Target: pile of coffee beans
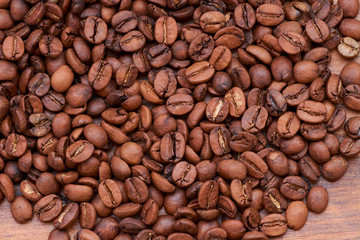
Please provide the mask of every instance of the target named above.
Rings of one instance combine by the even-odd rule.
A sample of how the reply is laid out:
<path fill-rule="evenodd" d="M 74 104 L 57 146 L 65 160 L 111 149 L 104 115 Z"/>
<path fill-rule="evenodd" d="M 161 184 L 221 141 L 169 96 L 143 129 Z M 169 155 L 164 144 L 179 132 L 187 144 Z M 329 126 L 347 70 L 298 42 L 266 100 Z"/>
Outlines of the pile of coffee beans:
<path fill-rule="evenodd" d="M 355 19 L 359 11 L 359 0 L 309 0 L 305 1 L 263 0 L 0 0 L 0 199 L 6 198 L 11 204 L 11 212 L 17 223 L 26 223 L 35 215 L 40 221 L 52 223 L 55 228 L 49 235 L 49 240 L 70 240 L 69 228 L 79 223 L 79 229 L 73 238 L 77 240 L 119 240 L 144 239 L 161 240 L 222 239 L 263 240 L 285 234 L 288 228 L 298 230 L 305 224 L 309 212 L 321 213 L 327 208 L 329 198 L 326 188 L 315 185 L 321 176 L 331 182 L 340 179 L 347 170 L 347 159 L 360 153 L 360 116 L 347 117 L 343 106 L 360 111 L 360 63 L 350 61 L 338 75 L 328 69 L 332 49 L 345 58 L 354 58 L 359 54 L 360 21 Z M 345 129 L 346 137 L 336 135 L 338 129 Z"/>

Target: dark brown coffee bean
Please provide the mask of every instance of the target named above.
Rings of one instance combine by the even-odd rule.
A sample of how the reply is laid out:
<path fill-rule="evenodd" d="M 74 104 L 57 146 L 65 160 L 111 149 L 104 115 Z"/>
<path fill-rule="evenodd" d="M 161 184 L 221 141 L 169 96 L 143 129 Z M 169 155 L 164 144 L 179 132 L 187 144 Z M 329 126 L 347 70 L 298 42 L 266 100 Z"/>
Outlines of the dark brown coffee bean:
<path fill-rule="evenodd" d="M 323 139 L 327 133 L 325 124 L 323 123 L 318 124 L 314 124 L 303 123 L 300 127 L 300 132 L 303 137 L 308 140 L 313 141 L 317 141 Z"/>
<path fill-rule="evenodd" d="M 265 174 L 268 170 L 268 166 L 266 164 L 256 153 L 248 151 L 246 151 L 240 156 L 239 161 L 241 162 L 245 165 L 247 169 L 247 173 L 251 176 L 255 178 L 263 178 Z"/>
<path fill-rule="evenodd" d="M 100 240 L 101 238 L 94 232 L 90 230 L 86 229 L 81 229 L 76 233 L 75 238 L 76 236 L 76 240 L 88 240 L 86 239 Z"/>
<path fill-rule="evenodd" d="M 114 28 L 116 32 L 122 33 L 126 33 L 134 29 L 138 24 L 138 20 L 133 12 L 125 10 L 118 12 L 112 16 L 111 20 L 111 24 Z"/>
<path fill-rule="evenodd" d="M 42 97 L 49 91 L 50 87 L 50 77 L 45 73 L 38 73 L 33 77 L 31 78 L 28 84 L 28 88 L 29 92 L 39 97 Z"/>
<path fill-rule="evenodd" d="M 217 182 L 210 180 L 208 181 L 206 181 L 201 187 L 198 194 L 198 198 L 199 206 L 202 208 L 206 209 L 210 209 L 215 207 L 217 203 L 219 192 L 219 188 Z"/>
<path fill-rule="evenodd" d="M 301 158 L 299 162 L 299 169 L 302 175 L 311 182 L 313 183 L 317 182 L 320 176 L 320 170 L 318 166 L 314 160 L 308 156 L 304 156 L 306 157 Z"/>
<path fill-rule="evenodd" d="M 300 200 L 307 196 L 308 189 L 308 185 L 301 177 L 295 176 L 289 176 L 285 178 L 284 178 L 283 182 L 282 182 L 280 187 L 280 191 L 285 197 L 290 199 L 293 200 Z"/>
<path fill-rule="evenodd" d="M 286 218 L 280 214 L 270 214 L 261 219 L 260 224 L 260 230 L 268 236 L 273 237 L 279 236 L 283 235 L 286 231 L 287 229 L 287 225 Z"/>
<path fill-rule="evenodd" d="M 94 63 L 89 70 L 88 76 L 88 80 L 91 86 L 96 90 L 100 90 L 106 87 L 106 86 L 109 82 L 112 75 L 112 68 L 110 64 L 108 62 L 100 60 L 100 61 Z"/>
<path fill-rule="evenodd" d="M 84 25 L 84 35 L 86 38 L 86 40 L 93 44 L 98 44 L 102 42 L 106 39 L 108 28 L 104 20 L 98 17 L 94 16 L 90 16 L 86 18 Z"/>
<path fill-rule="evenodd" d="M 157 204 L 153 199 L 149 199 L 146 203 L 144 203 L 142 210 L 140 214 L 140 217 L 143 223 L 144 223 L 147 225 L 151 225 L 156 222 L 156 221 L 158 217 L 159 208 Z"/>
<path fill-rule="evenodd" d="M 136 203 L 141 203 L 145 202 L 148 198 L 149 194 L 147 185 L 139 178 L 135 177 L 134 178 L 130 178 L 126 179 L 125 184 L 125 189 L 126 193 L 130 200 Z"/>
<path fill-rule="evenodd" d="M 50 35 L 43 35 L 39 42 L 39 49 L 42 55 L 43 55 L 50 58 L 55 58 L 59 57 L 63 50 L 63 45 L 61 41 L 56 37 L 54 37 Z"/>
<path fill-rule="evenodd" d="M 53 225 L 57 228 L 61 230 L 67 229 L 68 228 L 78 219 L 79 211 L 79 206 L 77 203 L 71 202 L 67 204 L 66 204 L 63 209 L 62 211 L 57 218 L 53 220 Z"/>
<path fill-rule="evenodd" d="M 309 37 L 312 41 L 316 43 L 320 43 L 324 41 L 328 38 L 329 34 L 329 29 L 325 22 L 318 18 L 313 18 L 315 19 L 309 20 L 306 24 L 306 32 Z M 322 1 L 324 0 L 320 0 Z"/>
<path fill-rule="evenodd" d="M 261 24 L 267 26 L 275 26 L 282 22 L 282 19 L 283 21 L 285 15 L 283 10 L 280 6 L 273 4 L 262 4 L 257 8 L 256 13 L 256 20 Z"/>
<path fill-rule="evenodd" d="M 178 32 L 178 30 L 176 22 L 174 18 L 165 16 L 161 16 L 163 17 L 158 18 L 155 24 L 154 33 L 155 39 L 158 43 L 162 44 L 169 45 L 173 44 L 176 40 Z"/>
<path fill-rule="evenodd" d="M 350 108 L 356 110 L 360 109 L 358 106 L 358 90 L 360 89 L 359 85 L 351 84 L 345 87 L 344 95 L 343 99 L 345 104 Z"/>
<path fill-rule="evenodd" d="M 48 239 L 51 240 L 59 239 L 60 240 L 70 240 L 70 236 L 66 231 L 62 231 L 55 228 L 55 229 L 52 230 L 49 235 Z"/>
<path fill-rule="evenodd" d="M 256 18 L 254 9 L 252 8 L 250 4 L 246 3 L 242 3 L 238 5 L 237 5 L 234 11 L 234 15 L 236 24 L 241 28 L 246 29 L 251 29 L 255 23 Z"/>
<path fill-rule="evenodd" d="M 307 197 L 307 206 L 309 210 L 316 213 L 320 213 L 322 212 L 327 208 L 329 197 L 328 198 L 328 193 L 325 187 L 321 186 L 315 186 L 311 188 Z"/>
<path fill-rule="evenodd" d="M 114 181 L 110 179 L 106 179 L 100 183 L 98 188 L 98 192 L 102 201 L 103 201 L 104 205 L 111 208 L 115 208 L 116 207 L 121 203 L 122 199 L 122 195 L 119 188 L 115 181 Z"/>
<path fill-rule="evenodd" d="M 252 106 L 245 110 L 245 111 L 242 117 L 241 123 L 244 130 L 251 133 L 256 133 L 260 131 L 265 127 L 268 116 L 268 112 L 267 111 L 264 107 L 260 106 Z"/>
<path fill-rule="evenodd" d="M 96 216 L 97 216 L 95 207 L 90 203 L 84 202 L 80 204 L 79 208 L 79 222 L 81 227 L 87 229 L 91 229 L 95 226 L 96 222 Z"/>
<path fill-rule="evenodd" d="M 210 62 L 204 61 L 200 62 L 197 62 L 193 64 L 187 68 L 185 74 L 186 74 L 186 78 L 190 83 L 195 84 L 200 84 L 208 81 L 212 78 L 215 73 L 215 70 L 213 66 L 208 63 Z"/>
<path fill-rule="evenodd" d="M 58 216 L 61 212 L 63 207 L 62 206 L 62 201 L 57 195 L 51 194 L 42 198 L 35 204 L 34 209 L 36 215 L 40 221 L 47 222 L 52 220 Z"/>
<path fill-rule="evenodd" d="M 298 230 L 302 228 L 305 224 L 308 216 L 308 211 L 307 207 L 305 203 L 301 201 L 295 201 L 290 203 L 286 211 L 286 216 L 287 224 L 290 229 Z"/>
<path fill-rule="evenodd" d="M 222 12 L 216 11 L 210 11 L 202 14 L 199 20 L 199 24 L 202 30 L 207 33 L 214 33 L 216 32 L 225 26 L 225 17 Z"/>
<path fill-rule="evenodd" d="M 346 171 L 348 166 L 347 161 L 342 157 L 338 156 L 334 155 L 336 156 L 332 156 L 329 161 L 324 164 L 321 172 L 324 178 L 325 178 L 329 181 L 335 181 L 339 179 L 344 175 Z"/>
<path fill-rule="evenodd" d="M 118 233 L 120 231 L 121 225 L 120 227 L 119 222 L 116 218 L 112 217 L 107 217 L 102 219 L 95 225 L 95 226 L 93 230 L 102 240 L 107 240 L 114 239 L 114 238 Z"/>
<path fill-rule="evenodd" d="M 172 178 L 175 184 L 179 187 L 187 187 L 189 186 L 195 181 L 197 173 L 196 170 L 195 166 L 184 161 L 183 161 L 176 164 L 172 172 Z"/>
<path fill-rule="evenodd" d="M 343 9 L 344 13 L 344 17 L 354 18 L 356 17 L 359 10 L 359 2 L 355 1 L 349 1 L 339 0 L 338 3 L 340 8 Z"/>
<path fill-rule="evenodd" d="M 252 199 L 252 194 L 250 185 L 248 183 L 242 184 L 242 182 L 238 179 L 234 179 L 233 181 L 232 179 L 230 186 L 231 196 L 234 201 L 241 207 L 245 207 L 249 206 Z"/>
<path fill-rule="evenodd" d="M 93 145 L 89 142 L 85 140 L 79 140 L 68 147 L 66 151 L 66 158 L 71 161 L 75 163 L 80 163 L 85 161 L 90 158 L 90 157 L 94 151 L 94 145 Z"/>
<path fill-rule="evenodd" d="M 342 141 L 340 145 L 340 152 L 346 156 L 347 157 L 355 157 L 360 151 L 360 142 L 359 140 L 355 140 L 351 138 L 347 137 L 345 137 Z"/>
<path fill-rule="evenodd" d="M 300 119 L 306 122 L 311 123 L 320 123 L 325 120 L 324 119 L 326 115 L 326 109 L 324 105 L 324 104 L 310 100 L 306 100 L 301 104 L 297 107 L 297 114 Z"/>
<path fill-rule="evenodd" d="M 210 35 L 204 34 L 200 34 L 200 35 L 194 38 L 191 42 L 189 46 L 188 53 L 189 57 L 193 59 L 195 61 L 203 61 L 209 57 L 213 51 L 214 47 L 214 39 Z"/>
<path fill-rule="evenodd" d="M 291 31 L 284 33 L 279 37 L 279 44 L 280 46 L 286 53 L 291 54 L 295 54 L 299 53 L 303 51 L 307 44 L 303 36 L 298 33 Z"/>
<path fill-rule="evenodd" d="M 265 209 L 271 213 L 281 213 L 285 211 L 287 209 L 288 205 L 287 201 L 284 197 L 279 191 L 278 189 L 274 188 L 268 188 L 264 193 L 263 198 L 263 202 Z"/>
<path fill-rule="evenodd" d="M 168 98 L 167 102 L 166 100 L 166 105 L 167 109 L 171 114 L 176 115 L 183 115 L 190 112 L 193 108 L 194 106 L 194 102 L 193 97 L 187 94 L 175 94 Z"/>
<path fill-rule="evenodd" d="M 45 4 L 41 2 L 39 2 L 31 8 L 24 17 L 24 22 L 29 25 L 32 26 L 33 26 L 39 23 L 41 20 L 45 13 Z"/>

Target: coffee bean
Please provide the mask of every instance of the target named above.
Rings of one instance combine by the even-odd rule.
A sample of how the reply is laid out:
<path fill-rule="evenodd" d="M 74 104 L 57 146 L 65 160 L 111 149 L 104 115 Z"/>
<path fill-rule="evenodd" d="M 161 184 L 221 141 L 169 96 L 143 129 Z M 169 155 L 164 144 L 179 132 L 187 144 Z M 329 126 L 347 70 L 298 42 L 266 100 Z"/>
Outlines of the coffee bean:
<path fill-rule="evenodd" d="M 76 163 L 80 163 L 85 161 L 91 156 L 94 151 L 94 145 L 93 145 L 89 142 L 85 140 L 79 140 L 68 147 L 66 151 L 66 158 L 71 161 Z"/>
<path fill-rule="evenodd" d="M 301 229 L 305 224 L 308 216 L 308 210 L 305 203 L 301 201 L 295 201 L 290 203 L 286 211 L 286 218 L 288 227 L 292 229 L 297 230 Z"/>
<path fill-rule="evenodd" d="M 245 207 L 249 206 L 252 199 L 252 191 L 250 186 L 248 183 L 242 184 L 241 180 L 237 179 L 233 179 L 235 180 L 232 180 L 230 186 L 231 196 L 236 203 L 237 204 L 241 207 Z"/>
<path fill-rule="evenodd" d="M 5 38 L 3 42 L 3 53 L 6 59 L 9 60 L 14 61 L 18 60 L 23 56 L 24 52 L 25 49 L 23 40 L 18 36 L 9 36 Z"/>
<path fill-rule="evenodd" d="M 339 53 L 344 57 L 347 58 L 352 58 L 356 57 L 359 53 L 359 45 L 357 41 L 349 37 L 344 37 L 346 38 L 343 38 L 337 48 Z"/>
<path fill-rule="evenodd" d="M 96 233 L 90 230 L 86 229 L 80 229 L 75 236 L 76 236 L 76 239 L 83 240 L 89 239 L 90 237 L 90 239 L 99 240 L 101 239 Z"/>
<path fill-rule="evenodd" d="M 225 26 L 225 17 L 221 12 L 217 11 L 210 11 L 202 14 L 200 18 L 200 22 L 199 23 L 202 30 L 207 33 L 214 33 Z"/>
<path fill-rule="evenodd" d="M 195 166 L 184 161 L 183 161 L 176 164 L 172 172 L 172 178 L 175 184 L 179 187 L 187 187 L 189 186 L 195 181 L 197 173 L 196 170 Z"/>
<path fill-rule="evenodd" d="M 328 38 L 329 34 L 329 30 L 328 27 L 325 22 L 318 18 L 314 18 L 306 23 L 306 32 L 309 37 L 312 41 L 316 43 L 320 43 L 324 41 Z"/>
<path fill-rule="evenodd" d="M 210 80 L 215 73 L 215 70 L 213 66 L 208 63 L 210 62 L 204 61 L 200 61 L 202 62 L 197 62 L 193 64 L 187 68 L 185 74 L 186 74 L 186 78 L 190 83 L 194 84 L 198 84 L 206 82 Z"/>
<path fill-rule="evenodd" d="M 282 213 L 288 206 L 288 204 L 286 200 L 282 194 L 280 193 L 278 189 L 274 188 L 268 188 L 264 193 L 263 201 L 265 209 L 266 209 L 271 213 Z"/>
<path fill-rule="evenodd" d="M 320 213 L 324 211 L 327 207 L 328 203 L 328 193 L 326 189 L 322 186 L 315 186 L 311 188 L 307 197 L 307 206 L 309 210 L 316 213 Z"/>
<path fill-rule="evenodd" d="M 280 214 L 270 214 L 261 219 L 260 224 L 260 230 L 268 236 L 273 237 L 279 236 L 283 235 L 286 231 L 287 229 L 287 225 L 286 218 Z"/>
<path fill-rule="evenodd" d="M 79 206 L 77 203 L 71 202 L 64 206 L 63 210 L 56 219 L 53 220 L 53 225 L 57 228 L 61 230 L 63 230 L 68 228 L 77 220 L 79 213 Z"/>
<path fill-rule="evenodd" d="M 104 205 L 111 208 L 115 208 L 116 207 L 121 203 L 122 199 L 122 195 L 115 181 L 114 181 L 110 179 L 106 179 L 100 183 L 98 188 L 98 192 L 102 201 L 103 201 Z"/>
<path fill-rule="evenodd" d="M 279 38 L 279 44 L 280 46 L 286 53 L 291 54 L 295 54 L 299 53 L 303 51 L 307 44 L 303 36 L 295 32 L 289 31 L 290 32 L 283 33 Z"/>
<path fill-rule="evenodd" d="M 51 194 L 42 198 L 36 203 L 34 207 L 35 213 L 39 220 L 45 222 L 51 221 L 51 220 L 55 218 L 61 213 L 62 209 L 63 208 L 61 199 L 56 195 L 52 194 Z"/>
<path fill-rule="evenodd" d="M 66 231 L 62 231 L 55 228 L 55 229 L 52 230 L 49 235 L 48 239 L 53 240 L 57 239 L 66 240 L 70 240 L 70 236 Z"/>
<path fill-rule="evenodd" d="M 90 203 L 84 202 L 79 205 L 79 222 L 81 227 L 87 229 L 91 229 L 95 226 L 96 222 L 96 210 L 94 206 Z"/>
<path fill-rule="evenodd" d="M 167 109 L 171 114 L 176 115 L 183 115 L 190 112 L 193 109 L 194 105 L 194 101 L 192 97 L 190 95 L 186 94 L 175 94 L 168 98 L 167 102 L 166 100 L 166 105 Z"/>
<path fill-rule="evenodd" d="M 141 203 L 145 202 L 148 198 L 149 192 L 148 193 L 148 189 L 147 185 L 140 179 L 135 177 L 134 178 L 130 178 L 126 179 L 125 184 L 125 191 L 130 200 L 136 203 Z"/>
<path fill-rule="evenodd" d="M 173 44 L 176 40 L 178 32 L 177 25 L 175 19 L 171 17 L 166 16 L 162 16 L 156 20 L 154 31 L 154 36 L 156 41 L 161 44 L 169 45 Z"/>
<path fill-rule="evenodd" d="M 325 117 L 326 113 L 326 109 L 324 105 L 321 103 L 310 100 L 306 100 L 301 104 L 297 107 L 297 114 L 300 119 L 306 122 L 311 123 L 319 123 L 323 121 Z"/>
<path fill-rule="evenodd" d="M 86 38 L 86 40 L 93 44 L 98 44 L 102 42 L 106 39 L 108 29 L 107 25 L 104 20 L 98 17 L 92 16 L 90 16 L 86 18 L 84 25 L 84 35 Z"/>
<path fill-rule="evenodd" d="M 285 197 L 290 199 L 293 200 L 300 200 L 304 198 L 307 195 L 308 187 L 307 183 L 300 177 L 296 176 L 289 176 L 285 178 L 284 178 L 283 182 L 282 182 L 280 187 L 280 191 Z"/>
<path fill-rule="evenodd" d="M 330 158 L 330 160 L 323 165 L 322 172 L 323 177 L 330 181 L 335 181 L 341 178 L 344 174 L 347 169 L 348 165 L 346 160 L 342 157 L 338 156 L 335 155 Z"/>
<path fill-rule="evenodd" d="M 241 121 L 243 129 L 251 133 L 256 133 L 264 129 L 268 117 L 268 113 L 264 107 L 260 106 L 250 106 L 244 113 Z"/>
<path fill-rule="evenodd" d="M 359 3 L 356 1 L 346 1 L 340 0 L 338 3 L 340 8 L 344 11 L 344 17 L 346 17 L 355 18 L 357 15 L 358 10 L 359 12 Z"/>
<path fill-rule="evenodd" d="M 234 15 L 236 24 L 241 28 L 246 29 L 251 29 L 255 23 L 256 18 L 254 9 L 253 9 L 251 5 L 247 3 L 242 3 L 238 5 L 237 5 L 234 11 Z"/>

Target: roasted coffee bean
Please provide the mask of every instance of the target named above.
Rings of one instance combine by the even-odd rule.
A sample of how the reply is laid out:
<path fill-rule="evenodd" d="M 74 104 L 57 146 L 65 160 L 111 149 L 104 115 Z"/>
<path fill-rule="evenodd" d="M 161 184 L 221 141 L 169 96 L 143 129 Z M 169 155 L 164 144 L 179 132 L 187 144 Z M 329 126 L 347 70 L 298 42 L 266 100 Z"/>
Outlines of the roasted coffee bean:
<path fill-rule="evenodd" d="M 298 105 L 297 110 L 297 116 L 302 120 L 309 123 L 320 123 L 325 120 L 324 119 L 326 115 L 326 109 L 324 105 L 324 104 L 310 100 L 305 100 L 302 104 Z"/>
<path fill-rule="evenodd" d="M 323 177 L 330 181 L 335 181 L 341 178 L 344 174 L 347 169 L 348 165 L 346 160 L 342 157 L 338 156 L 334 155 L 336 156 L 332 156 L 329 161 L 324 164 L 322 170 L 321 175 L 322 173 Z"/>
<path fill-rule="evenodd" d="M 206 181 L 201 187 L 198 194 L 198 202 L 200 207 L 206 209 L 210 209 L 215 207 L 217 203 L 218 199 L 219 191 L 218 183 L 214 181 L 210 180 L 208 181 Z"/>
<path fill-rule="evenodd" d="M 341 42 L 337 47 L 338 51 L 343 57 L 348 58 L 352 58 L 356 57 L 359 53 L 359 45 L 357 41 L 349 37 L 344 37 L 346 38 L 342 38 Z"/>
<path fill-rule="evenodd" d="M 290 199 L 293 200 L 300 200 L 306 197 L 308 190 L 308 186 L 306 182 L 301 177 L 295 176 L 289 176 L 283 179 L 280 187 L 280 191 L 285 197 Z"/>
<path fill-rule="evenodd" d="M 246 152 L 242 153 L 239 159 L 240 162 L 244 163 L 247 169 L 247 173 L 251 176 L 255 178 L 263 178 L 267 171 L 268 171 L 268 167 L 267 165 L 256 153 L 248 151 L 244 151 Z"/>
<path fill-rule="evenodd" d="M 273 237 L 279 236 L 283 235 L 286 231 L 287 229 L 287 225 L 286 218 L 280 214 L 270 214 L 261 219 L 260 224 L 260 230 L 268 236 Z"/>
<path fill-rule="evenodd" d="M 318 181 L 318 180 L 320 176 L 320 170 L 318 166 L 314 160 L 310 157 L 308 156 L 304 156 L 306 157 L 301 158 L 299 162 L 299 169 L 303 176 L 311 182 L 313 183 Z"/>
<path fill-rule="evenodd" d="M 50 221 L 58 216 L 61 212 L 63 208 L 61 199 L 57 195 L 51 194 L 42 198 L 36 203 L 34 207 L 35 213 L 39 220 L 45 222 L 46 222 Z"/>
<path fill-rule="evenodd" d="M 98 17 L 94 16 L 90 16 L 86 18 L 84 25 L 84 35 L 86 38 L 86 40 L 93 44 L 98 44 L 102 42 L 106 39 L 108 29 L 107 25 L 104 20 Z"/>
<path fill-rule="evenodd" d="M 98 192 L 102 201 L 103 201 L 104 205 L 111 208 L 115 208 L 116 207 L 121 203 L 122 199 L 122 195 L 120 190 L 116 182 L 110 179 L 106 179 L 100 183 L 98 188 Z"/>
<path fill-rule="evenodd" d="M 252 191 L 250 186 L 248 183 L 242 184 L 241 180 L 237 179 L 233 179 L 235 180 L 232 180 L 230 186 L 231 196 L 234 201 L 241 207 L 245 207 L 249 206 L 252 199 Z"/>
<path fill-rule="evenodd" d="M 311 188 L 307 197 L 307 206 L 309 210 L 316 213 L 320 213 L 324 211 L 327 208 L 328 202 L 329 199 L 327 189 L 322 186 L 315 186 Z"/>
<path fill-rule="evenodd" d="M 155 24 L 154 32 L 155 40 L 159 43 L 167 45 L 169 45 L 173 44 L 176 40 L 178 32 L 177 26 L 176 22 L 174 18 L 165 16 L 166 17 L 162 17 L 158 18 Z"/>
<path fill-rule="evenodd" d="M 256 18 L 259 23 L 266 26 L 275 26 L 282 22 L 283 18 L 284 20 L 284 15 L 285 15 L 283 10 L 280 6 L 273 4 L 262 4 L 257 8 L 256 13 Z"/>
<path fill-rule="evenodd" d="M 214 39 L 210 36 L 206 34 L 201 34 L 191 41 L 190 46 L 189 44 L 188 54 L 193 60 L 198 61 L 202 61 L 208 58 L 213 51 L 214 47 Z"/>
<path fill-rule="evenodd" d="M 67 229 L 68 228 L 78 219 L 79 211 L 79 206 L 77 203 L 71 202 L 69 203 L 68 203 L 64 206 L 63 210 L 56 219 L 53 220 L 53 225 L 57 228 L 61 230 Z"/>
<path fill-rule="evenodd" d="M 297 54 L 303 51 L 307 44 L 306 41 L 303 36 L 298 33 L 291 31 L 284 33 L 279 37 L 279 43 L 280 47 L 287 53 L 290 54 Z"/>
<path fill-rule="evenodd" d="M 237 5 L 234 11 L 234 15 L 236 24 L 237 25 L 241 28 L 246 29 L 250 29 L 254 26 L 256 18 L 255 12 L 251 5 L 247 3 L 242 3 L 238 5 Z"/>
<path fill-rule="evenodd" d="M 245 111 L 242 117 L 241 124 L 242 122 L 242 128 L 246 131 L 252 133 L 256 133 L 260 131 L 265 127 L 268 116 L 268 112 L 267 111 L 264 107 L 260 106 L 252 106 L 245 110 Z"/>
<path fill-rule="evenodd" d="M 277 188 L 269 188 L 264 192 L 263 199 L 264 208 L 271 213 L 281 213 L 285 211 L 287 209 L 288 205 L 287 201 Z"/>
<path fill-rule="evenodd" d="M 308 211 L 307 207 L 305 203 L 301 201 L 295 201 L 290 203 L 286 211 L 286 216 L 287 224 L 290 229 L 298 230 L 302 228 L 305 224 L 308 216 Z"/>

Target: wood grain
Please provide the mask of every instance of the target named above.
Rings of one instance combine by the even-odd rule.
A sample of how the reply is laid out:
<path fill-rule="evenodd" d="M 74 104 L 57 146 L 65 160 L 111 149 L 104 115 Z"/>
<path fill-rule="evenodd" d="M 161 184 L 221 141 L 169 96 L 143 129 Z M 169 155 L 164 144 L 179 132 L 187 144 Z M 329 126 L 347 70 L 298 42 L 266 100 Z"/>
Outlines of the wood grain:
<path fill-rule="evenodd" d="M 348 159 L 349 166 L 347 171 L 343 178 L 336 182 L 331 183 L 321 178 L 317 185 L 323 185 L 328 189 L 329 195 L 329 207 L 321 214 L 309 213 L 308 220 L 304 227 L 298 231 L 288 230 L 285 235 L 276 239 L 289 240 L 327 240 L 331 239 L 342 240 L 360 240 L 360 166 L 359 157 L 355 159 Z M 16 223 L 13 219 L 10 212 L 10 204 L 5 200 L 0 203 L 0 240 L 47 240 L 49 232 L 54 228 L 50 222 L 46 224 L 41 222 L 34 216 L 32 221 L 21 225 Z M 349 60 L 344 60 L 336 51 L 332 51 L 332 60 L 329 67 L 333 73 L 339 73 L 343 67 Z M 77 222 L 69 231 L 72 240 L 78 228 Z M 359 114 L 347 109 L 347 118 Z M 360 62 L 359 56 L 354 60 Z M 341 131 L 339 134 L 343 134 Z"/>

